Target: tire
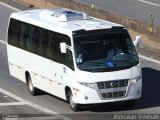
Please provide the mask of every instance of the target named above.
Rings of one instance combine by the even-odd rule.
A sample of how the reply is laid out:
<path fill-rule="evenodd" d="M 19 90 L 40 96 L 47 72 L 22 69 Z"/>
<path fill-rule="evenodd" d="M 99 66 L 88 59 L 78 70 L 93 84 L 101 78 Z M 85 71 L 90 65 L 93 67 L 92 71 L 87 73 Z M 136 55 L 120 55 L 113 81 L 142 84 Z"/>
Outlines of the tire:
<path fill-rule="evenodd" d="M 75 103 L 74 103 L 73 99 L 73 95 L 71 91 L 69 91 L 68 94 L 68 99 L 71 109 L 75 112 L 79 110 L 80 105 Z"/>
<path fill-rule="evenodd" d="M 137 100 L 127 100 L 129 101 L 124 101 L 124 105 L 127 107 L 133 107 L 135 105 L 136 101 Z"/>
<path fill-rule="evenodd" d="M 31 79 L 31 78 L 30 74 L 27 79 L 28 79 L 28 87 L 31 94 L 33 96 L 37 95 L 37 90 L 38 92 L 37 88 L 34 87 Z"/>

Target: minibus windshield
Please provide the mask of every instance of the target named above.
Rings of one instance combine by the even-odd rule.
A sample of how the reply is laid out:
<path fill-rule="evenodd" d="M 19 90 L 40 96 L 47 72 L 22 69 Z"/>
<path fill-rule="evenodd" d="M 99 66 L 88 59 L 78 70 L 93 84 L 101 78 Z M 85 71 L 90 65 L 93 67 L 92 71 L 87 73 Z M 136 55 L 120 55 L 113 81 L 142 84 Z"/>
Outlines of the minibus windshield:
<path fill-rule="evenodd" d="M 130 68 L 138 64 L 139 62 L 138 56 L 134 45 L 128 33 L 129 32 L 123 32 L 117 33 L 119 32 L 115 32 L 113 33 L 109 33 L 93 34 L 85 35 L 74 38 L 74 47 L 77 67 L 81 70 L 85 71 L 96 72 L 112 71 L 126 69 Z"/>

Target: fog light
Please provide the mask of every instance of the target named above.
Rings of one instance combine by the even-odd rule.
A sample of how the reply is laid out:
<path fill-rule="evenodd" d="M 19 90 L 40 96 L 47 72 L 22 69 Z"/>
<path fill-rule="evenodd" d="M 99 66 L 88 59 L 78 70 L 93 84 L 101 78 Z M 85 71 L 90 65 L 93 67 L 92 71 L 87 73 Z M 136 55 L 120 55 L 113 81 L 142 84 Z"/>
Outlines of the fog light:
<path fill-rule="evenodd" d="M 137 95 L 140 95 L 141 93 L 141 91 L 139 89 L 137 92 Z"/>

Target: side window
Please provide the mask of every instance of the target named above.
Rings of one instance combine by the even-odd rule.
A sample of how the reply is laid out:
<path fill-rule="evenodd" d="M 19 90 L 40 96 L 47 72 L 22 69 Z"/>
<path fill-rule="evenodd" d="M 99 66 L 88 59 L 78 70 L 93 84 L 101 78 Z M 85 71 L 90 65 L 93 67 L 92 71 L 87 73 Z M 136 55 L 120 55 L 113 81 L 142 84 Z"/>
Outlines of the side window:
<path fill-rule="evenodd" d="M 46 57 L 52 60 L 53 60 L 53 56 L 54 58 L 53 53 L 54 41 L 55 37 L 55 33 L 50 31 L 48 31 L 46 35 L 45 49 L 47 50 L 46 53 Z"/>
<path fill-rule="evenodd" d="M 8 43 L 12 45 L 13 45 L 13 40 L 14 26 L 14 21 L 15 20 L 11 19 L 10 20 L 8 31 Z"/>
<path fill-rule="evenodd" d="M 20 28 L 21 33 L 20 31 L 19 42 L 19 47 L 25 50 L 27 49 L 27 44 L 26 39 L 27 37 L 28 25 L 22 22 L 21 21 Z"/>
<path fill-rule="evenodd" d="M 70 36 L 64 35 L 62 35 L 63 42 L 62 40 L 63 43 L 64 41 L 67 45 L 71 46 L 71 41 L 69 37 Z"/>
<path fill-rule="evenodd" d="M 67 36 L 62 34 L 56 33 L 55 34 L 55 39 L 53 47 L 54 45 L 54 55 L 55 53 L 54 57 L 55 61 L 62 63 L 64 60 L 64 54 L 61 53 L 60 48 L 60 44 L 61 42 L 65 42 L 67 45 L 71 45 L 70 38 Z"/>
<path fill-rule="evenodd" d="M 40 38 L 39 40 L 40 36 L 40 28 L 36 27 L 37 26 L 32 26 L 32 34 L 31 32 L 32 36 L 32 52 L 36 54 L 39 54 L 39 42 Z"/>
<path fill-rule="evenodd" d="M 47 48 L 48 46 L 47 45 L 49 40 L 48 39 L 47 30 L 40 28 L 39 37 L 39 55 L 42 56 L 46 58 L 48 58 L 47 55 Z"/>
<path fill-rule="evenodd" d="M 14 36 L 13 39 L 13 44 L 18 47 L 19 47 L 19 38 L 21 33 L 20 28 L 20 22 L 16 21 L 15 28 L 13 36 Z"/>
<path fill-rule="evenodd" d="M 67 49 L 67 53 L 65 54 L 61 53 L 60 48 L 60 44 L 61 42 L 65 42 L 67 45 L 71 46 L 71 42 L 70 38 L 66 35 L 47 30 L 36 26 L 31 25 L 27 23 L 22 22 L 17 20 L 11 19 L 10 22 L 8 32 L 8 43 L 12 45 L 23 49 L 36 54 L 44 57 L 55 61 L 59 63 L 64 64 L 71 68 L 73 71 L 74 69 L 72 52 L 71 51 Z"/>
<path fill-rule="evenodd" d="M 66 65 L 73 70 L 74 70 L 73 57 L 72 52 L 68 49 L 67 48 L 67 53 L 66 53 L 63 61 L 65 65 Z"/>
<path fill-rule="evenodd" d="M 46 45 L 45 41 L 46 41 L 45 37 L 46 37 L 45 33 L 46 33 L 44 29 L 41 28 L 40 27 L 38 33 L 39 33 L 38 37 L 39 35 L 37 42 L 38 40 L 37 44 L 38 48 L 38 53 L 40 56 L 44 56 L 45 58 L 45 54 L 44 54 L 46 51 L 45 47 Z"/>
<path fill-rule="evenodd" d="M 73 70 L 74 70 L 73 59 L 72 52 L 68 49 L 67 48 L 67 53 L 65 54 L 61 53 L 60 48 L 60 44 L 61 42 L 65 42 L 67 45 L 71 45 L 70 38 L 67 36 L 62 34 L 56 33 L 55 36 L 54 46 L 53 44 L 54 47 L 54 51 L 53 49 L 54 53 L 53 52 L 54 56 L 54 60 L 59 63 L 63 64 L 69 67 Z"/>
<path fill-rule="evenodd" d="M 62 59 L 60 49 L 60 43 L 62 39 L 61 39 L 60 35 L 56 33 L 55 36 L 53 48 L 54 54 L 54 60 L 57 62 L 61 63 L 62 61 Z"/>
<path fill-rule="evenodd" d="M 33 44 L 32 46 L 33 42 L 32 44 L 33 39 L 32 41 L 33 37 L 33 32 L 34 28 L 30 25 L 29 24 L 28 30 L 27 41 L 26 39 L 27 43 L 27 50 L 31 52 L 32 52 L 32 48 Z"/>
<path fill-rule="evenodd" d="M 18 41 L 20 34 L 20 22 L 16 21 L 18 20 L 11 19 L 10 21 L 8 33 L 8 43 L 14 46 L 18 46 L 17 47 L 19 46 L 19 41 Z"/>

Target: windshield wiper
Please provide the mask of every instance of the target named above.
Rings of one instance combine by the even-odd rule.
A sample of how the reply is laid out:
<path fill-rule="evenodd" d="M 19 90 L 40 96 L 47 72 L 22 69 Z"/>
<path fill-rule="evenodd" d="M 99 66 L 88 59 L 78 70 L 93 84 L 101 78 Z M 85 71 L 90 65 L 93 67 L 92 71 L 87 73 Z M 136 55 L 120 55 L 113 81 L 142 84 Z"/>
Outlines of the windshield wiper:
<path fill-rule="evenodd" d="M 89 63 L 97 65 L 102 65 L 106 66 L 107 65 L 103 62 L 91 61 L 87 61 L 84 63 Z"/>
<path fill-rule="evenodd" d="M 136 64 L 130 60 L 125 59 L 117 60 L 119 59 L 113 61 L 122 62 L 127 62 L 131 65 Z"/>
<path fill-rule="evenodd" d="M 102 65 L 106 68 L 111 68 L 115 67 L 115 63 L 111 61 L 99 62 L 96 61 L 92 62 L 92 61 L 88 63 L 93 63 L 95 65 Z"/>
<path fill-rule="evenodd" d="M 138 56 L 134 53 L 129 52 L 128 54 L 131 55 L 136 56 Z"/>

